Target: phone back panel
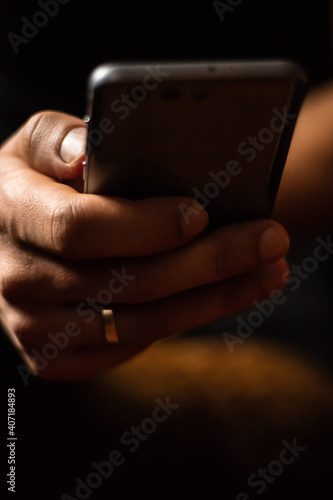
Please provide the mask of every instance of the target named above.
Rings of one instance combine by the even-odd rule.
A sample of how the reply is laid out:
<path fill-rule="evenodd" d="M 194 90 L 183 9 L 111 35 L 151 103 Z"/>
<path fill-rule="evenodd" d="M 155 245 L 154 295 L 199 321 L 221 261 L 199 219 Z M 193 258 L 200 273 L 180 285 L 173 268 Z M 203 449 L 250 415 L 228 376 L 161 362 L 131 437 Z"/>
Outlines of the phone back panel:
<path fill-rule="evenodd" d="M 298 68 L 281 63 L 280 70 L 278 65 L 248 64 L 233 64 L 228 63 L 212 70 L 213 64 L 201 65 L 199 74 L 194 64 L 186 71 L 180 64 L 164 66 L 142 65 L 133 69 L 107 74 L 96 80 L 90 91 L 91 103 L 87 148 L 88 158 L 84 192 L 135 199 L 161 195 L 176 195 L 193 197 L 205 206 L 214 225 L 270 216 L 283 169 L 304 90 L 304 76 Z"/>

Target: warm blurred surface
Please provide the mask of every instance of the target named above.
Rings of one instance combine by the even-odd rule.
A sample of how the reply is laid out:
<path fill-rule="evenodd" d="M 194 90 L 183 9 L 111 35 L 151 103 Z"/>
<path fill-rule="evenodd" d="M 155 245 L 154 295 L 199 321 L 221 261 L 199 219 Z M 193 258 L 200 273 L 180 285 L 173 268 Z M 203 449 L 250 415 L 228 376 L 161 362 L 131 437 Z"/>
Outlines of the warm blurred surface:
<path fill-rule="evenodd" d="M 75 497 L 76 477 L 85 480 L 94 469 L 91 462 L 104 462 L 116 448 L 126 459 L 99 488 L 94 490 L 91 498 L 106 499 L 115 496 L 163 500 L 174 496 L 188 498 L 235 498 L 243 490 L 252 498 L 256 498 L 258 488 L 247 484 L 250 475 L 278 460 L 285 442 L 307 448 L 268 485 L 262 498 L 291 500 L 326 499 L 322 492 L 331 484 L 330 473 L 333 456 L 332 444 L 333 382 L 320 366 L 295 354 L 294 350 L 280 347 L 271 342 L 256 343 L 249 339 L 231 355 L 220 335 L 206 340 L 174 339 L 157 343 L 137 358 L 100 378 L 86 382 L 63 384 L 48 384 L 36 379 L 26 387 L 17 378 L 17 424 L 19 468 L 17 498 L 58 499 L 65 492 Z M 163 423 L 158 423 L 154 429 L 146 419 L 151 419 L 157 398 L 166 403 L 168 396 L 172 405 L 178 405 Z M 132 425 L 151 432 L 144 441 L 137 439 L 137 447 L 120 437 L 127 431 L 130 436 Z"/>

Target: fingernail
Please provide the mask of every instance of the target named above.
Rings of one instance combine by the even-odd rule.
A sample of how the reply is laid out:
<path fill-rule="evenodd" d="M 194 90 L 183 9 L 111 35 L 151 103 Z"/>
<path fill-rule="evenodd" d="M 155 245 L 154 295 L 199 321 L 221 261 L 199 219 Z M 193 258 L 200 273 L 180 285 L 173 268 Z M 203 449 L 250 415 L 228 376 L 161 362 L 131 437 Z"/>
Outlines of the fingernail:
<path fill-rule="evenodd" d="M 178 206 L 181 213 L 181 217 L 182 233 L 186 238 L 190 238 L 195 236 L 203 231 L 207 227 L 209 220 L 208 214 L 204 208 L 200 203 L 193 199 L 192 202 L 188 204 L 182 203 Z"/>
<path fill-rule="evenodd" d="M 60 156 L 62 160 L 66 163 L 71 163 L 80 157 L 85 155 L 86 148 L 86 144 L 87 130 L 85 127 L 78 127 L 70 130 L 65 136 L 62 141 L 60 148 Z"/>
<path fill-rule="evenodd" d="M 260 238 L 259 245 L 259 252 L 262 259 L 269 260 L 280 258 L 286 254 L 289 248 L 290 243 L 288 234 L 283 230 L 279 228 L 275 227 L 268 227 L 262 234 Z"/>

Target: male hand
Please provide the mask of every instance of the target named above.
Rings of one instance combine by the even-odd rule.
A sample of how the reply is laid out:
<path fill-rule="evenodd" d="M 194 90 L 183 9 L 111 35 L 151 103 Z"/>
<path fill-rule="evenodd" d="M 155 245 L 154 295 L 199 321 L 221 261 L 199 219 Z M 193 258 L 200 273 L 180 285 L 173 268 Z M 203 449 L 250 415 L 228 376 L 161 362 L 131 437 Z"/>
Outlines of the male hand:
<path fill-rule="evenodd" d="M 179 209 L 181 203 L 192 204 L 192 199 L 177 197 L 158 197 L 136 201 L 80 193 L 86 131 L 83 120 L 65 114 L 48 111 L 33 115 L 0 149 L 0 305 L 1 319 L 13 342 L 31 368 L 47 379 L 69 379 L 89 377 L 118 364 L 138 353 L 153 341 L 191 329 L 231 314 L 265 298 L 272 290 L 283 286 L 282 275 L 288 269 L 284 257 L 288 249 L 288 235 L 279 224 L 270 220 L 260 220 L 226 226 L 213 231 L 206 231 L 208 216 L 204 209 L 196 209 L 188 221 L 184 220 Z M 113 309 L 120 343 L 116 345 L 106 343 L 101 307 Z"/>

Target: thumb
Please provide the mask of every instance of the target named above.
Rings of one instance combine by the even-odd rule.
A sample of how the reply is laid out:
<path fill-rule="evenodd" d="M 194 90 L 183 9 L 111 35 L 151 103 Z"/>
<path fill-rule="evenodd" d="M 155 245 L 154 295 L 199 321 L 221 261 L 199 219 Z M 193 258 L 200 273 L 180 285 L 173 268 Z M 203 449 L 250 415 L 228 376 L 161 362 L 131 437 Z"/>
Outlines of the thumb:
<path fill-rule="evenodd" d="M 52 111 L 43 111 L 34 115 L 6 142 L 2 148 L 3 152 L 8 153 L 21 158 L 27 165 L 44 174 L 59 180 L 64 180 L 75 179 L 82 176 L 85 157 L 87 127 L 84 121 L 76 117 L 63 113 Z"/>

